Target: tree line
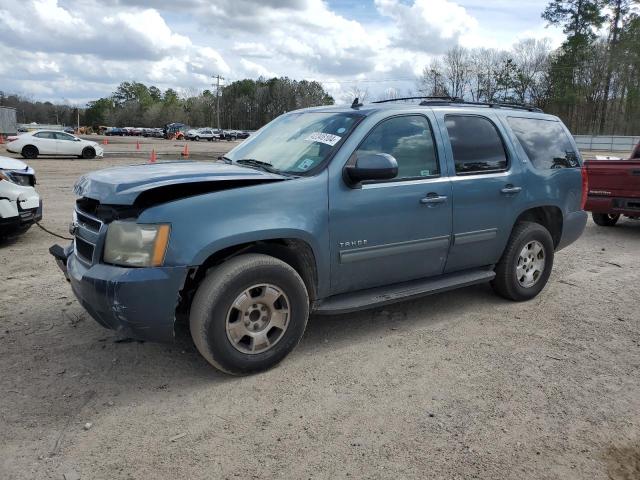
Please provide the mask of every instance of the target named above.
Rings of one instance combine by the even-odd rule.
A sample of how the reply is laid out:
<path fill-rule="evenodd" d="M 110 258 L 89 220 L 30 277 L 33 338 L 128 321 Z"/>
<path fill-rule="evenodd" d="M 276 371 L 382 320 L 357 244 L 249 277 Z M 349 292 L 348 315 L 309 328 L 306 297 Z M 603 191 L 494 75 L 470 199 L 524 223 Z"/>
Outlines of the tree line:
<path fill-rule="evenodd" d="M 153 86 L 149 87 L 137 82 L 123 82 L 112 95 L 89 103 L 84 118 L 86 123 L 95 127 L 99 125 L 155 127 L 174 122 L 182 123 L 192 126 L 217 126 L 219 108 L 220 128 L 255 130 L 281 114 L 295 109 L 334 103 L 333 98 L 325 91 L 320 83 L 306 80 L 298 81 L 284 77 L 268 79 L 246 79 L 233 82 L 221 88 L 218 96 L 213 91 L 189 92 L 181 98 L 175 90 L 169 89 L 163 92 Z"/>
<path fill-rule="evenodd" d="M 541 16 L 550 24 L 562 26 L 567 38 L 555 52 L 547 40 L 528 39 L 517 42 L 511 50 L 451 48 L 442 58 L 434 59 L 423 71 L 418 83 L 418 90 L 424 95 L 458 97 L 467 100 L 492 103 L 511 102 L 534 105 L 562 118 L 572 132 L 579 134 L 601 134 L 638 135 L 640 131 L 640 19 L 637 0 L 554 0 L 548 4 Z"/>

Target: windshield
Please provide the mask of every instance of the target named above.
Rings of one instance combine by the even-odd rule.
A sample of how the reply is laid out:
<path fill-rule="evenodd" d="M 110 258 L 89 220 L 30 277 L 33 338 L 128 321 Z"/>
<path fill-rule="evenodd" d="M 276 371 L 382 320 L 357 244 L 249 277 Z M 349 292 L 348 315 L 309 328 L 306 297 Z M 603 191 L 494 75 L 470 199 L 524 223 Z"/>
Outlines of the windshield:
<path fill-rule="evenodd" d="M 317 166 L 327 159 L 336 148 L 338 143 L 347 136 L 363 116 L 349 113 L 305 112 L 285 114 L 277 118 L 265 126 L 258 132 L 226 154 L 226 158 L 234 162 L 245 160 L 250 160 L 270 165 L 274 170 L 297 174 L 303 174 Z"/>

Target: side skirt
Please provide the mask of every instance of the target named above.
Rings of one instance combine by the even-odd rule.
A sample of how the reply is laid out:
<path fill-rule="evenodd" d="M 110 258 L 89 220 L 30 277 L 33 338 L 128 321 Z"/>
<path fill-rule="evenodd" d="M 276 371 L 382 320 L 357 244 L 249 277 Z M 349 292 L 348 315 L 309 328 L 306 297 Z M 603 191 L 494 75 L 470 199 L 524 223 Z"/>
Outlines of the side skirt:
<path fill-rule="evenodd" d="M 484 268 L 446 274 L 435 277 L 368 289 L 336 295 L 320 300 L 315 304 L 313 312 L 320 315 L 327 315 L 342 314 L 381 306 L 410 299 L 438 293 L 449 290 L 491 281 L 495 276 L 492 265 Z"/>

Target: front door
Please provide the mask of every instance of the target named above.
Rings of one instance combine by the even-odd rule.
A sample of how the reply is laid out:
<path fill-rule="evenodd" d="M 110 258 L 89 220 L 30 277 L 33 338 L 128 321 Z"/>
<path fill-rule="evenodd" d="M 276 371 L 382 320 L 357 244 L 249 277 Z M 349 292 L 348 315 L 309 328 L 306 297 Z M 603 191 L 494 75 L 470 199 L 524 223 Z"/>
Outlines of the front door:
<path fill-rule="evenodd" d="M 367 182 L 359 188 L 351 188 L 341 179 L 330 185 L 329 207 L 332 266 L 331 277 L 331 290 L 332 294 L 406 281 L 441 274 L 444 267 L 450 242 L 452 204 L 450 179 L 444 174 L 429 114 L 395 116 L 384 119 L 372 128 L 352 155 L 372 153 L 384 153 L 392 155 L 398 162 L 399 171 L 395 180 Z"/>
<path fill-rule="evenodd" d="M 75 137 L 70 135 L 63 132 L 56 132 L 57 146 L 57 151 L 58 155 L 81 155 L 80 146 L 81 142 L 77 142 Z"/>

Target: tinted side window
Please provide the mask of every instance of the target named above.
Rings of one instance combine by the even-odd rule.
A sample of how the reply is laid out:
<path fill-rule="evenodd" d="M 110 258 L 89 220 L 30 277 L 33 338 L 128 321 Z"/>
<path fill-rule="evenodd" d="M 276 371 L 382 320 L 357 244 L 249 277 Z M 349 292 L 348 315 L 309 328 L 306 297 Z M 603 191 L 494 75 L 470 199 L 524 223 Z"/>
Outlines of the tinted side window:
<path fill-rule="evenodd" d="M 508 117 L 508 122 L 533 166 L 538 169 L 570 168 L 579 166 L 578 157 L 566 133 L 559 122 L 541 119 L 514 117 Z"/>
<path fill-rule="evenodd" d="M 40 132 L 33 135 L 38 138 L 51 139 L 55 139 L 54 133 L 52 132 Z"/>
<path fill-rule="evenodd" d="M 395 179 L 437 176 L 440 172 L 431 128 L 427 119 L 419 115 L 414 116 L 401 116 L 388 119 L 375 126 L 358 148 L 356 153 L 384 153 L 392 155 L 398 161 L 398 175 Z"/>
<path fill-rule="evenodd" d="M 457 174 L 488 173 L 507 169 L 507 158 L 503 142 L 494 124 L 487 118 L 478 116 L 446 115 L 445 122 L 452 149 Z"/>
<path fill-rule="evenodd" d="M 73 141 L 74 139 L 74 137 L 70 135 L 64 133 L 58 132 L 56 132 L 55 135 L 57 139 L 58 140 L 62 140 Z"/>

